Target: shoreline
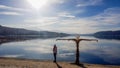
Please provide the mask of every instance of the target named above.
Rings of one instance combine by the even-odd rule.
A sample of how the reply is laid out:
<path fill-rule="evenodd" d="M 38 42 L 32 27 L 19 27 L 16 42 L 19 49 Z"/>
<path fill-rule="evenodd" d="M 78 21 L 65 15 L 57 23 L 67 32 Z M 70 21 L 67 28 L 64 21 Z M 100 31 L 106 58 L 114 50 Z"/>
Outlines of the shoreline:
<path fill-rule="evenodd" d="M 10 58 L 0 57 L 0 68 L 120 68 L 120 64 L 119 66 L 117 65 L 108 65 L 96 64 L 82 63 L 82 65 L 75 65 L 74 63 L 68 62 L 61 62 L 63 61 L 55 63 L 53 61 L 47 60 L 38 60 L 34 59 L 36 60 L 32 59 L 24 59 L 14 58 Z"/>

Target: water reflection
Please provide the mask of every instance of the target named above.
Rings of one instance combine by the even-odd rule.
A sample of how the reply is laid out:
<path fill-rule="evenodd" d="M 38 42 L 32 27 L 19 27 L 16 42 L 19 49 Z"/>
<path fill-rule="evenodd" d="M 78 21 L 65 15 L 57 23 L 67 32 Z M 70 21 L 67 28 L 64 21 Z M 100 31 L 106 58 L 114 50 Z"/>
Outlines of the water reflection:
<path fill-rule="evenodd" d="M 75 58 L 75 52 L 76 46 L 75 48 L 75 43 L 71 41 L 67 42 L 69 41 L 57 41 L 56 43 L 55 39 L 57 38 L 52 38 L 48 39 L 35 39 L 23 41 L 12 42 L 6 43 L 1 44 L 0 49 L 0 57 L 12 57 L 23 58 L 32 59 L 49 60 L 53 60 L 52 49 L 54 44 L 57 44 L 58 48 L 58 61 L 67 61 L 74 62 Z M 98 43 L 90 41 L 88 42 L 82 41 L 80 44 L 80 61 L 83 62 L 92 63 L 105 64 L 109 64 L 120 65 L 120 42 L 117 40 L 109 40 L 99 39 L 99 42 Z M 83 36 L 84 37 L 80 37 L 82 38 L 97 39 L 93 37 Z M 65 38 L 72 38 L 72 36 L 68 37 Z"/>

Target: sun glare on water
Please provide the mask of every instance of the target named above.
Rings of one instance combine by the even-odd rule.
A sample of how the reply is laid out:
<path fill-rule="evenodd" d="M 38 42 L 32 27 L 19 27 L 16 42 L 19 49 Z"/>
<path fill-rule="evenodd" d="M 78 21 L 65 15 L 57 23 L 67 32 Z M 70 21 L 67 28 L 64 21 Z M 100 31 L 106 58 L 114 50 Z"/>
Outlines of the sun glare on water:
<path fill-rule="evenodd" d="M 43 8 L 44 7 L 48 4 L 48 0 L 27 0 L 34 8 L 39 9 Z"/>

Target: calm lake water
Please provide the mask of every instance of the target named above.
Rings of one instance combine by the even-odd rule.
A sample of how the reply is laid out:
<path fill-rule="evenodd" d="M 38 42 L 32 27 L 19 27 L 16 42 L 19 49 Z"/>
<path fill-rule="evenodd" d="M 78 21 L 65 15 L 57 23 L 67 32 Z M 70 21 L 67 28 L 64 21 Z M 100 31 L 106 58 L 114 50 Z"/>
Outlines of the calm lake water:
<path fill-rule="evenodd" d="M 75 46 L 75 42 L 71 41 L 58 41 L 54 40 L 57 38 L 53 38 L 49 39 L 37 39 L 22 41 L 16 42 L 12 42 L 0 44 L 0 57 L 9 57 L 22 58 L 31 59 L 48 60 L 53 60 L 53 56 L 52 51 L 53 45 L 56 44 L 58 48 L 58 53 L 57 60 L 60 61 L 74 62 L 75 60 L 75 52 L 76 48 Z M 80 61 L 86 63 L 92 63 L 101 64 L 105 64 L 120 65 L 120 40 L 112 40 L 98 39 L 99 41 L 98 43 L 94 41 L 82 41 L 80 44 Z M 87 36 L 82 36 L 81 38 L 95 39 L 97 38 Z M 66 38 L 74 38 L 71 36 L 67 37 L 63 37 Z"/>

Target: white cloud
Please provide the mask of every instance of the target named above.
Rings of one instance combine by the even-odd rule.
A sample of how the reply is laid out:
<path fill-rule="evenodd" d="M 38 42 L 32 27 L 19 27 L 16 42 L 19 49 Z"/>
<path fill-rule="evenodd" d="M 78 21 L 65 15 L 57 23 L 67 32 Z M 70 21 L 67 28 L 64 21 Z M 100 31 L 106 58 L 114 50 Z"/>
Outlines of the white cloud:
<path fill-rule="evenodd" d="M 120 16 L 120 12 L 119 14 L 120 10 L 120 8 L 109 8 L 105 10 L 104 11 L 104 12 L 97 15 L 93 17 L 93 19 L 98 21 L 99 22 L 107 24 L 116 24 L 120 23 L 120 18 L 119 20 Z"/>
<path fill-rule="evenodd" d="M 94 16 L 89 17 L 81 18 L 76 17 L 74 14 L 75 11 L 71 12 L 73 11 L 67 12 L 69 11 L 66 11 L 62 12 L 64 11 L 57 13 L 55 13 L 54 17 L 47 16 L 37 17 L 38 18 L 34 17 L 36 18 L 32 17 L 34 18 L 25 19 L 23 22 L 24 25 L 19 24 L 19 28 L 21 26 L 23 28 L 25 28 L 33 30 L 43 30 L 54 31 L 58 32 L 73 33 L 93 33 L 98 31 L 107 30 L 116 30 L 120 29 L 119 27 L 114 27 L 116 28 L 109 27 L 113 25 L 113 26 L 118 25 L 120 20 L 119 21 L 120 16 L 119 11 L 120 13 L 120 8 L 110 8 L 106 9 L 101 13 Z M 17 25 L 13 26 L 16 27 L 16 26 Z M 105 28 L 107 29 L 104 29 Z"/>
<path fill-rule="evenodd" d="M 111 26 L 115 26 L 119 24 L 120 24 L 120 18 L 119 20 L 120 16 L 120 13 L 119 15 L 120 9 L 120 8 L 107 8 L 109 9 L 105 9 L 104 12 L 101 13 L 97 15 L 89 17 L 81 18 L 77 18 L 77 17 L 73 19 L 68 18 L 70 19 L 61 20 L 59 24 L 58 22 L 60 28 L 57 28 L 56 31 L 59 30 L 57 31 L 72 33 L 72 32 L 75 33 L 93 33 L 98 31 L 107 30 L 116 30 L 120 29 L 120 28 L 117 27 L 113 28 L 115 27 L 110 27 Z M 109 27 L 108 28 L 104 29 L 105 27 Z M 55 29 L 53 28 L 52 28 L 53 30 Z M 98 26 L 100 27 L 97 27 Z"/>
<path fill-rule="evenodd" d="M 41 18 L 35 19 L 31 19 L 25 20 L 25 24 L 29 24 L 37 26 L 35 25 L 44 26 L 45 26 L 53 24 L 57 22 L 58 18 L 56 17 L 43 17 Z"/>
<path fill-rule="evenodd" d="M 46 8 L 50 9 L 50 6 L 53 6 L 57 4 L 62 4 L 67 0 L 43 0 L 45 1 L 41 0 L 27 0 L 29 4 L 31 4 L 32 7 L 38 10 L 40 10 Z"/>
<path fill-rule="evenodd" d="M 7 6 L 5 5 L 0 5 L 0 9 L 11 10 L 16 11 L 20 11 L 24 12 L 25 11 L 30 11 L 27 9 L 19 8 Z"/>
<path fill-rule="evenodd" d="M 80 7 L 89 6 L 93 6 L 102 4 L 102 1 L 104 0 L 77 0 L 77 5 L 75 6 Z"/>
<path fill-rule="evenodd" d="M 60 12 L 62 13 L 58 13 L 59 18 L 60 17 L 70 18 L 74 18 L 76 17 L 68 12 Z"/>
<path fill-rule="evenodd" d="M 96 31 L 97 29 L 91 26 L 97 25 L 97 23 L 94 21 L 81 18 L 81 19 L 68 19 L 68 20 L 63 20 L 63 21 L 61 21 L 59 24 L 61 28 L 57 28 L 59 31 L 61 31 L 61 32 L 67 32 L 67 33 L 86 33 L 87 32 L 91 33 L 91 32 Z M 91 27 L 92 27 L 92 28 Z"/>
<path fill-rule="evenodd" d="M 50 0 L 54 3 L 56 3 L 61 4 L 67 1 L 68 0 Z"/>
<path fill-rule="evenodd" d="M 16 15 L 14 16 L 24 15 L 23 12 L 30 12 L 30 10 L 28 9 L 20 8 L 8 6 L 4 5 L 0 5 L 0 9 L 4 10 L 5 11 L 0 11 L 0 15 L 14 15 L 12 16 Z"/>
<path fill-rule="evenodd" d="M 58 32 L 73 33 L 91 33 L 97 31 L 97 29 L 91 26 L 96 26 L 97 25 L 96 21 L 90 20 L 86 18 L 82 18 L 80 19 L 68 17 L 67 18 L 66 20 L 64 16 L 59 16 L 59 14 L 55 17 L 46 17 L 40 18 L 36 19 L 38 18 L 32 19 L 28 19 L 24 21 L 24 25 L 20 26 L 22 27 L 35 30 L 43 30 L 54 31 Z"/>
<path fill-rule="evenodd" d="M 23 15 L 21 13 L 15 12 L 0 12 L 0 15 L 7 15 L 18 16 Z"/>

